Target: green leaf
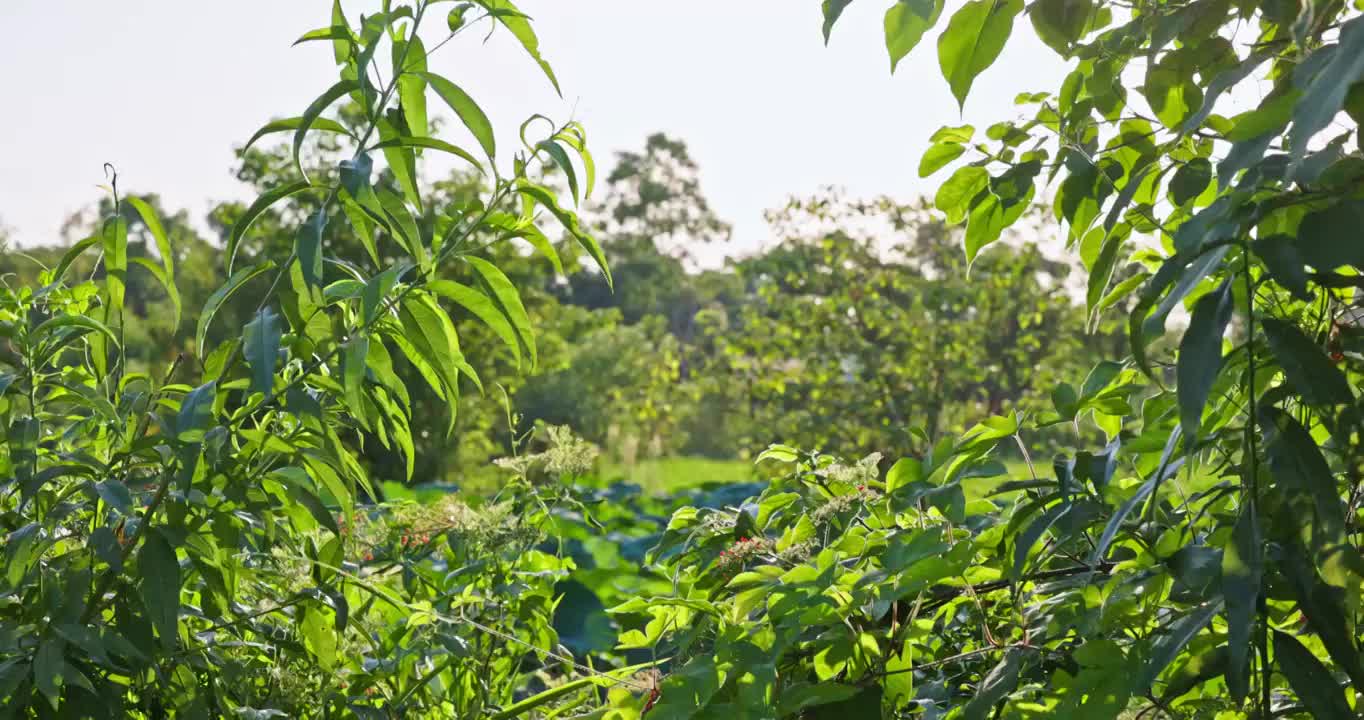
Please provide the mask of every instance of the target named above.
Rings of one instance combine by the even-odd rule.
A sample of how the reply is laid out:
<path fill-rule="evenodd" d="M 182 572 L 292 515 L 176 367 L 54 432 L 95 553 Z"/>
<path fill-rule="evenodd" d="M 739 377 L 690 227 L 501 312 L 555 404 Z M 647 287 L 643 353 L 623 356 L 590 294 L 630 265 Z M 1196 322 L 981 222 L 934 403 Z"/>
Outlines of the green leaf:
<path fill-rule="evenodd" d="M 1180 128 L 1181 134 L 1190 134 L 1203 125 L 1215 108 L 1217 99 L 1224 93 L 1242 82 L 1260 65 L 1264 63 L 1271 55 L 1268 51 L 1252 54 L 1236 67 L 1224 71 L 1215 76 L 1205 89 L 1203 101 L 1199 109 L 1188 117 Z"/>
<path fill-rule="evenodd" d="M 83 315 L 62 315 L 43 322 L 33 332 L 33 337 L 37 339 L 62 329 L 73 328 L 97 332 L 104 336 L 114 348 L 118 347 L 117 337 L 109 327 L 92 317 Z"/>
<path fill-rule="evenodd" d="M 827 45 L 829 41 L 833 27 L 847 6 L 851 4 L 852 0 L 823 0 L 822 4 L 823 22 L 823 26 L 822 30 L 825 43 Z"/>
<path fill-rule="evenodd" d="M 1310 501 L 1315 519 L 1313 526 L 1314 545 L 1321 555 L 1331 556 L 1342 551 L 1344 546 L 1332 547 L 1342 542 L 1345 525 L 1344 507 L 1329 465 L 1308 430 L 1291 415 L 1273 407 L 1261 408 L 1262 428 L 1266 441 L 1271 473 L 1284 489 Z"/>
<path fill-rule="evenodd" d="M 1140 693 L 1149 690 L 1161 672 L 1175 660 L 1189 642 L 1204 628 L 1208 625 L 1221 608 L 1220 600 L 1203 605 L 1171 624 L 1165 633 L 1159 636 L 1151 648 L 1149 656 L 1136 681 L 1136 688 Z"/>
<path fill-rule="evenodd" d="M 1264 317 L 1261 324 L 1275 358 L 1283 369 L 1287 379 L 1307 403 L 1320 407 L 1328 407 L 1353 401 L 1353 394 L 1344 373 L 1327 357 L 1320 346 L 1310 340 L 1294 325 L 1274 317 Z"/>
<path fill-rule="evenodd" d="M 252 392 L 258 392 L 268 395 L 272 392 L 275 368 L 281 344 L 281 332 L 278 321 L 278 315 L 268 307 L 264 307 L 246 326 L 243 336 L 244 356 L 252 371 Z"/>
<path fill-rule="evenodd" d="M 147 270 L 158 282 L 166 292 L 168 298 L 171 302 L 173 307 L 173 316 L 175 327 L 179 326 L 182 314 L 182 301 L 174 281 L 166 276 L 165 269 L 146 257 L 133 257 L 131 261 Z"/>
<path fill-rule="evenodd" d="M 202 438 L 204 432 L 213 421 L 217 385 L 216 381 L 211 381 L 192 390 L 182 400 L 176 421 L 177 436 L 183 441 L 195 442 Z"/>
<path fill-rule="evenodd" d="M 459 350 L 455 329 L 448 317 L 428 294 L 422 293 L 411 293 L 399 307 L 399 317 L 404 330 L 404 336 L 414 349 L 430 366 L 439 381 L 445 398 L 450 401 L 453 409 L 453 399 L 458 397 L 458 367 L 467 364 Z"/>
<path fill-rule="evenodd" d="M 5 578 L 11 587 L 20 585 L 24 580 L 36 558 L 47 544 L 43 536 L 43 529 L 36 523 L 30 523 L 8 534 L 5 539 L 6 567 Z M 30 420 L 28 425 L 37 431 L 37 422 Z M 15 438 L 15 428 L 11 428 L 9 438 Z M 15 440 L 11 439 L 9 444 L 16 444 Z M 15 454 L 12 448 L 11 455 Z"/>
<path fill-rule="evenodd" d="M 125 515 L 129 515 L 132 507 L 132 499 L 131 494 L 125 484 L 114 478 L 110 478 L 94 484 L 94 488 L 97 494 L 106 504 Z"/>
<path fill-rule="evenodd" d="M 1094 0 L 1037 0 L 1029 10 L 1030 19 L 1040 39 L 1059 54 L 1069 56 L 1073 45 L 1084 36 L 1094 10 Z"/>
<path fill-rule="evenodd" d="M 178 619 L 180 608 L 181 572 L 175 550 L 159 530 L 152 529 L 146 533 L 138 555 L 139 587 L 149 618 L 161 639 L 163 647 L 169 650 L 174 649 L 178 641 Z"/>
<path fill-rule="evenodd" d="M 972 263 L 983 248 L 999 240 L 1004 230 L 1012 225 L 1020 218 L 1031 202 L 1033 190 L 1030 186 L 1025 199 L 1007 203 L 992 193 L 987 193 L 985 199 L 971 209 L 967 222 L 967 228 L 964 244 L 968 263 Z"/>
<path fill-rule="evenodd" d="M 424 148 L 438 150 L 458 157 L 470 163 L 481 173 L 485 172 L 482 163 L 469 152 L 445 141 L 436 138 L 424 137 L 399 136 L 384 141 L 376 145 L 372 149 L 382 149 L 394 147 Z"/>
<path fill-rule="evenodd" d="M 986 720 L 996 705 L 1017 687 L 1025 654 L 1024 650 L 1013 648 L 1005 651 L 999 663 L 983 678 L 973 698 L 964 706 L 961 716 L 962 720 Z"/>
<path fill-rule="evenodd" d="M 388 268 L 368 280 L 362 293 L 362 310 L 363 322 L 367 325 L 372 323 L 378 315 L 390 292 L 407 268 L 401 265 Z"/>
<path fill-rule="evenodd" d="M 918 170 L 920 178 L 928 177 L 958 158 L 965 152 L 966 148 L 963 144 L 951 142 L 933 144 L 921 158 Z"/>
<path fill-rule="evenodd" d="M 1329 125 L 1343 108 L 1352 85 L 1364 78 L 1364 17 L 1354 17 L 1341 25 L 1338 45 L 1317 48 L 1312 55 L 1330 53 L 1330 60 L 1310 81 L 1301 97 L 1293 106 L 1293 126 L 1291 138 L 1291 155 L 1296 169 L 1306 155 L 1309 141 Z M 1313 60 L 1310 56 L 1302 63 L 1307 66 Z M 1295 84 L 1302 81 L 1295 76 Z"/>
<path fill-rule="evenodd" d="M 310 287 L 321 287 L 323 272 L 323 259 L 322 240 L 327 221 L 325 210 L 320 209 L 308 218 L 300 228 L 296 236 L 294 253 L 298 259 L 304 279 Z"/>
<path fill-rule="evenodd" d="M 390 170 L 402 191 L 403 197 L 421 212 L 423 207 L 418 183 L 415 151 L 412 146 L 390 145 L 381 149 Z M 387 120 L 378 120 L 377 126 L 381 141 L 386 142 L 405 135 Z M 387 188 L 380 188 L 381 195 L 387 192 Z"/>
<path fill-rule="evenodd" d="M 544 207 L 554 215 L 568 232 L 591 256 L 602 271 L 610 287 L 614 288 L 611 273 L 603 251 L 595 238 L 582 227 L 576 214 L 562 208 L 550 190 L 521 178 L 517 183 L 516 191 L 530 198 Z"/>
<path fill-rule="evenodd" d="M 580 195 L 576 171 L 569 157 L 562 147 L 552 140 L 537 142 L 536 149 L 545 151 L 565 175 L 570 189 L 570 193 L 576 205 L 580 200 Z"/>
<path fill-rule="evenodd" d="M 924 473 L 922 463 L 917 459 L 905 457 L 897 461 L 887 473 L 886 482 L 886 493 L 893 493 L 902 488 L 922 480 Z"/>
<path fill-rule="evenodd" d="M 1161 694 L 1162 700 L 1167 703 L 1183 696 L 1196 687 L 1226 672 L 1227 666 L 1227 652 L 1225 647 L 1217 647 L 1197 654 L 1181 665 L 1171 676 L 1165 689 Z"/>
<path fill-rule="evenodd" d="M 351 408 L 351 412 L 362 419 L 365 414 L 362 393 L 369 350 L 369 339 L 362 335 L 357 335 L 345 343 L 342 359 L 342 388 L 347 405 Z"/>
<path fill-rule="evenodd" d="M 1173 451 L 1182 435 L 1180 428 L 1176 426 L 1165 447 L 1157 473 L 1140 486 L 1132 496 L 1116 509 L 1106 525 L 1090 556 L 1090 563 L 1096 565 L 1102 561 L 1108 548 L 1116 537 L 1127 517 L 1153 493 L 1163 481 L 1176 472 L 1183 464 L 1183 459 L 1170 461 Z"/>
<path fill-rule="evenodd" d="M 496 150 L 494 132 L 488 117 L 472 98 L 454 83 L 439 75 L 427 72 L 421 72 L 416 74 L 425 80 L 456 114 L 477 140 L 489 158 L 493 158 Z"/>
<path fill-rule="evenodd" d="M 804 716 L 800 714 L 808 708 L 844 701 L 854 697 L 859 693 L 859 687 L 833 682 L 823 682 L 814 684 L 794 684 L 781 692 L 777 712 L 779 717 Z"/>
<path fill-rule="evenodd" d="M 551 67 L 543 58 L 539 50 L 539 41 L 527 17 L 518 10 L 510 0 L 480 0 L 490 10 L 497 21 L 513 34 L 528 54 L 534 59 L 553 86 L 558 94 L 562 97 L 562 92 L 556 77 Z"/>
<path fill-rule="evenodd" d="M 1108 234 L 1091 268 L 1087 287 L 1086 300 L 1087 313 L 1093 318 L 1098 311 L 1102 300 L 1117 266 L 1126 237 L 1123 232 Z"/>
<path fill-rule="evenodd" d="M 946 215 L 948 224 L 955 225 L 966 219 L 969 211 L 969 202 L 989 185 L 989 173 L 986 169 L 973 165 L 965 165 L 957 169 L 939 188 L 935 196 L 935 207 Z"/>
<path fill-rule="evenodd" d="M 419 35 L 413 34 L 409 39 L 393 43 L 394 71 L 398 78 L 398 96 L 408 130 L 416 137 L 427 137 L 429 133 L 425 92 L 427 83 L 419 74 L 427 70 L 427 52 Z"/>
<path fill-rule="evenodd" d="M 1011 570 L 1011 578 L 1016 581 L 1021 579 L 1027 564 L 1028 558 L 1034 545 L 1063 517 L 1072 509 L 1073 505 L 1066 503 L 1058 503 L 1036 518 L 1015 542 L 1014 553 L 1014 561 Z"/>
<path fill-rule="evenodd" d="M 899 0 L 886 11 L 884 22 L 885 42 L 891 61 L 891 70 L 893 74 L 899 62 L 903 58 L 917 46 L 925 32 L 936 23 L 944 7 L 944 0 Z"/>
<path fill-rule="evenodd" d="M 1272 278 L 1290 292 L 1299 300 L 1310 301 L 1312 296 L 1308 289 L 1309 278 L 1305 268 L 1305 264 L 1296 247 L 1297 237 L 1280 234 L 1255 239 L 1252 244 L 1255 254 L 1261 259 Z"/>
<path fill-rule="evenodd" d="M 1217 290 L 1200 297 L 1194 306 L 1188 327 L 1181 341 L 1176 367 L 1177 391 L 1184 434 L 1192 440 L 1198 437 L 1201 428 L 1203 411 L 1210 393 L 1224 362 L 1222 350 L 1223 338 L 1233 310 L 1232 282 L 1228 280 Z"/>
<path fill-rule="evenodd" d="M 130 196 L 125 201 L 135 209 L 155 241 L 165 273 L 167 279 L 173 282 L 175 274 L 174 269 L 174 253 L 163 225 L 153 209 L 148 204 L 138 197 Z M 171 291 L 171 287 L 167 287 L 169 293 Z"/>
<path fill-rule="evenodd" d="M 510 222 L 500 221 L 497 216 L 489 217 L 489 223 L 498 229 L 508 237 L 515 237 L 524 239 L 528 242 L 540 253 L 548 259 L 558 275 L 564 275 L 562 263 L 551 241 L 541 230 L 529 221 L 521 222 Z"/>
<path fill-rule="evenodd" d="M 60 282 L 73 262 L 91 247 L 102 242 L 102 234 L 97 234 L 85 238 L 74 244 L 63 254 L 52 275 L 52 283 Z"/>
<path fill-rule="evenodd" d="M 196 333 L 196 349 L 199 357 L 203 359 L 207 333 L 213 319 L 220 307 L 238 290 L 247 282 L 257 276 L 275 267 L 273 261 L 267 261 L 242 269 L 230 277 L 224 285 L 216 290 L 207 300 L 200 316 Z"/>
<path fill-rule="evenodd" d="M 1172 179 L 1169 187 L 1171 200 L 1178 206 L 1183 206 L 1202 195 L 1212 183 L 1213 169 L 1211 162 L 1205 158 L 1195 158 L 1179 167 Z"/>
<path fill-rule="evenodd" d="M 300 504 L 305 508 L 319 525 L 339 535 L 340 531 L 333 513 L 325 506 L 312 489 L 298 482 L 287 482 L 285 486 L 291 500 Z"/>
<path fill-rule="evenodd" d="M 1167 318 L 1177 305 L 1215 269 L 1220 265 L 1230 249 L 1230 245 L 1223 245 L 1197 255 L 1191 262 L 1181 254 L 1168 259 L 1146 286 L 1140 300 L 1129 318 L 1129 342 L 1138 365 L 1147 375 L 1151 374 L 1145 351 L 1149 340 L 1163 335 Z M 1153 313 L 1150 307 L 1155 304 L 1158 298 L 1160 302 Z"/>
<path fill-rule="evenodd" d="M 306 182 L 307 174 L 301 162 L 301 152 L 303 143 L 309 130 L 318 120 L 320 115 L 334 102 L 352 91 L 359 90 L 359 85 L 353 80 L 342 80 L 331 87 L 320 96 L 308 107 L 300 118 L 294 133 L 292 145 L 292 152 L 295 165 Z"/>
<path fill-rule="evenodd" d="M 455 302 L 472 313 L 483 322 L 511 349 L 519 367 L 521 362 L 521 351 L 522 343 L 508 316 L 502 312 L 492 298 L 470 287 L 448 280 L 435 280 L 426 285 L 430 291 Z"/>
<path fill-rule="evenodd" d="M 452 34 L 459 31 L 465 26 L 466 22 L 465 15 L 472 5 L 469 3 L 461 3 L 451 10 L 447 16 L 447 25 L 448 29 Z"/>
<path fill-rule="evenodd" d="M 1276 630 L 1273 634 L 1276 664 L 1297 695 L 1300 701 L 1317 720 L 1351 720 L 1356 717 L 1349 707 L 1341 687 L 1335 680 L 1332 674 L 1317 658 L 1292 636 Z"/>
<path fill-rule="evenodd" d="M 1024 8 L 1024 0 L 971 0 L 955 13 L 939 39 L 938 45 L 940 66 L 960 107 L 964 108 L 964 103 L 975 78 L 996 60 L 1007 42 L 1012 30 L 1014 19 Z"/>
<path fill-rule="evenodd" d="M 338 167 L 340 180 L 342 188 L 353 198 L 359 197 L 364 190 L 370 187 L 373 162 L 368 153 L 362 152 L 356 155 L 354 159 L 346 159 L 341 161 Z"/>
<path fill-rule="evenodd" d="M 296 46 L 308 42 L 329 40 L 353 43 L 355 39 L 347 25 L 341 24 L 312 30 L 299 37 L 291 46 Z"/>
<path fill-rule="evenodd" d="M 233 225 L 228 238 L 225 251 L 226 265 L 228 273 L 232 274 L 235 258 L 240 242 L 249 228 L 262 213 L 276 203 L 285 198 L 312 187 L 307 181 L 299 181 L 294 183 L 269 189 L 253 202 L 242 215 Z"/>
<path fill-rule="evenodd" d="M 127 254 L 127 237 L 128 231 L 127 222 L 121 217 L 106 218 L 102 226 L 101 235 L 103 240 L 104 262 L 106 273 L 106 285 L 109 301 L 109 308 L 114 313 L 121 313 L 124 302 L 128 261 Z"/>
<path fill-rule="evenodd" d="M 1358 243 L 1356 229 L 1364 226 L 1364 201 L 1344 201 L 1322 210 L 1309 214 L 1302 220 L 1297 233 L 1297 248 L 1301 261 L 1321 272 L 1328 272 L 1346 265 L 1352 265 L 1356 268 L 1364 268 L 1364 243 Z"/>
<path fill-rule="evenodd" d="M 534 336 L 529 317 L 522 303 L 517 290 L 510 280 L 497 266 L 479 257 L 470 255 L 463 258 L 473 267 L 487 287 L 498 310 L 509 320 L 521 343 L 527 350 L 533 367 L 537 366 L 538 360 Z"/>
<path fill-rule="evenodd" d="M 1228 626 L 1226 681 L 1233 698 L 1238 702 L 1242 702 L 1249 692 L 1250 652 L 1250 639 L 1257 612 L 1257 599 L 1260 595 L 1263 567 L 1261 539 L 1254 504 L 1245 504 L 1234 528 L 1231 541 L 1224 549 L 1222 567 L 1222 586 Z"/>
<path fill-rule="evenodd" d="M 267 135 L 281 132 L 296 131 L 305 124 L 305 117 L 294 117 L 270 122 L 255 133 L 241 149 L 238 154 L 244 155 L 257 140 Z M 354 137 L 350 130 L 334 120 L 318 117 L 311 120 L 311 129 L 313 129 Z"/>
<path fill-rule="evenodd" d="M 58 708 L 61 697 L 61 691 L 64 684 L 67 665 L 64 659 L 65 643 L 60 637 L 49 636 L 42 640 L 34 654 L 32 668 L 35 686 L 48 700 L 54 711 Z"/>

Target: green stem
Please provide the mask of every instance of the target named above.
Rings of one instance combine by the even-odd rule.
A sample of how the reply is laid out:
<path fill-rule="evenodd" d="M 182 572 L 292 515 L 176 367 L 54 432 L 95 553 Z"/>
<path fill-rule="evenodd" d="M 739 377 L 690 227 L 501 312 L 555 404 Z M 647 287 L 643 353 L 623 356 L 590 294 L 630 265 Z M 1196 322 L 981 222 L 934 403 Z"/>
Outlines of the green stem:
<path fill-rule="evenodd" d="M 1247 391 L 1246 455 L 1244 460 L 1248 476 L 1249 512 L 1258 512 L 1259 502 L 1256 383 L 1256 359 L 1254 343 L 1255 331 L 1255 291 L 1251 273 L 1250 250 L 1248 243 L 1242 243 L 1243 279 L 1246 297 L 1247 340 L 1245 345 L 1247 356 L 1246 385 Z M 1260 616 L 1257 641 L 1261 665 L 1261 679 L 1260 716 L 1266 718 L 1271 716 L 1271 696 L 1272 668 L 1269 657 L 1268 638 L 1269 619 L 1263 601 L 1257 611 Z"/>

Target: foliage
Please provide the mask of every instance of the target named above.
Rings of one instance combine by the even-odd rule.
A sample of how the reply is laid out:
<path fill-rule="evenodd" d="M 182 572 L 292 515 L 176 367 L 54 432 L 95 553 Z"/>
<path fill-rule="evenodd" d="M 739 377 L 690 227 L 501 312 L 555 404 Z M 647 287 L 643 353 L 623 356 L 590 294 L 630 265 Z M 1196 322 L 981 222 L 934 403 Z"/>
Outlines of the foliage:
<path fill-rule="evenodd" d="M 477 238 L 501 244 L 527 237 L 549 256 L 537 209 L 600 262 L 602 252 L 571 209 L 537 179 L 542 166 L 572 172 L 569 150 L 590 168 L 581 127 L 570 122 L 512 157 L 498 156 L 483 111 L 453 83 L 431 72 L 417 29 L 438 10 L 436 2 L 385 5 L 351 25 L 337 2 L 328 25 L 299 40 L 325 43 L 334 54 L 340 79 L 297 117 L 270 123 L 258 135 L 289 131 L 297 181 L 269 189 L 233 223 L 223 260 L 229 277 L 179 322 L 184 248 L 151 202 L 120 195 L 114 175 L 108 212 L 95 234 L 75 244 L 33 282 L 6 286 L 0 296 L 0 526 L 7 537 L 0 555 L 0 715 L 8 717 L 434 717 L 527 714 L 540 702 L 514 708 L 537 683 L 565 675 L 553 626 L 556 581 L 572 570 L 572 560 L 536 549 L 556 508 L 575 499 L 514 479 L 491 502 L 476 508 L 452 496 L 432 506 L 371 505 L 376 478 L 360 455 L 365 442 L 385 446 L 413 473 L 413 380 L 444 401 L 443 431 L 453 428 L 460 396 L 481 379 L 464 357 L 449 307 L 470 313 L 520 363 L 533 367 L 539 354 L 519 292 Z M 461 157 L 490 176 L 485 189 L 422 216 L 437 198 L 418 183 L 419 157 L 439 151 Z M 457 5 L 444 44 L 475 28 L 510 32 L 554 81 L 527 20 L 506 0 Z M 485 158 L 428 135 L 427 86 L 470 128 Z M 289 245 L 242 248 L 247 225 L 289 198 L 307 198 L 304 209 L 275 216 L 292 226 Z M 130 337 L 128 316 L 148 313 L 137 277 L 152 278 L 173 310 L 162 340 Z M 304 172 L 303 150 L 318 132 L 343 136 L 351 154 L 335 166 Z M 354 127 L 329 119 L 327 108 L 344 97 L 353 102 Z M 256 309 L 237 319 L 220 312 L 231 298 L 249 297 Z M 133 345 L 172 352 L 129 360 Z M 416 372 L 400 380 L 395 355 Z"/>
<path fill-rule="evenodd" d="M 1037 32 L 1075 67 L 1059 92 L 1019 95 L 1035 118 L 992 126 L 978 144 L 970 127 L 941 129 L 923 163 L 926 174 L 963 159 L 935 200 L 951 222 L 965 221 L 965 259 L 975 263 L 1034 200 L 1046 197 L 1089 271 L 1087 305 L 1098 314 L 1130 294 L 1129 358 L 1098 365 L 1081 386 L 1057 385 L 1052 415 L 995 417 L 963 436 L 937 441 L 931 454 L 900 460 L 884 478 L 778 445 L 764 455 L 795 467 L 790 478 L 732 512 L 678 511 L 662 547 L 679 576 L 678 593 L 614 608 L 638 628 L 625 643 L 652 643 L 678 656 L 651 717 L 841 715 L 874 716 L 910 712 L 927 717 L 1116 717 L 1132 708 L 1172 717 L 1347 717 L 1364 682 L 1355 626 L 1361 587 L 1358 541 L 1361 408 L 1353 390 L 1360 372 L 1355 292 L 1361 261 L 1346 233 L 1358 201 L 1359 154 L 1345 147 L 1359 120 L 1350 101 L 1360 80 L 1364 19 L 1342 3 L 1158 2 L 1130 6 L 1037 0 L 1026 7 Z M 974 79 L 998 58 L 1024 3 L 974 1 L 949 9 L 942 3 L 896 2 L 887 18 L 887 45 L 895 62 L 925 30 L 890 18 L 918 12 L 926 24 L 948 18 L 937 47 L 944 74 L 962 103 Z M 1000 484 L 1013 499 L 965 504 L 958 482 L 964 474 L 991 471 L 987 452 L 1033 427 L 1092 415 L 1109 436 L 1105 447 L 1060 456 L 1050 475 Z M 1256 79 L 1273 88 L 1256 109 L 1228 119 L 1215 111 L 1236 85 Z M 1178 307 L 1190 311 L 1187 329 L 1167 350 L 1154 345 Z M 848 3 L 825 2 L 826 34 Z M 1036 184 L 1055 175 L 1060 183 L 1049 197 Z M 1138 272 L 1114 286 L 1124 260 Z M 1124 89 L 1129 77 L 1144 78 L 1137 93 Z"/>

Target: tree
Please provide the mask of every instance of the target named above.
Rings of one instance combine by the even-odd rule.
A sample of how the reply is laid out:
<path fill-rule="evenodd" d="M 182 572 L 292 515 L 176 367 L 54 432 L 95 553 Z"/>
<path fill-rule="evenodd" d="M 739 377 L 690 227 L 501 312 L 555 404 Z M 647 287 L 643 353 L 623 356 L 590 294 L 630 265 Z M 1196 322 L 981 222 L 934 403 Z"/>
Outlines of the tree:
<path fill-rule="evenodd" d="M 115 181 L 99 225 L 26 284 L 0 286 L 0 566 L 0 717 L 430 717 L 519 716 L 586 684 L 535 697 L 541 672 L 524 664 L 541 649 L 556 655 L 555 585 L 573 565 L 562 554 L 537 550 L 555 515 L 584 505 L 568 492 L 545 492 L 522 473 L 506 482 L 499 502 L 478 509 L 452 496 L 431 507 L 369 504 L 380 475 L 361 461 L 364 445 L 374 441 L 400 453 L 409 476 L 415 463 L 413 431 L 428 419 L 413 398 L 419 383 L 452 407 L 481 378 L 463 352 L 451 305 L 477 319 L 510 356 L 533 366 L 538 349 L 518 287 L 498 266 L 499 246 L 523 237 L 557 259 L 533 210 L 540 208 L 609 273 L 595 239 L 538 176 L 543 166 L 590 162 L 579 125 L 563 124 L 514 157 L 498 154 L 483 109 L 447 79 L 431 71 L 417 31 L 438 5 L 391 3 L 352 26 L 338 1 L 325 26 L 301 40 L 322 43 L 337 65 L 338 81 L 297 118 L 269 124 L 262 132 L 293 132 L 293 165 L 309 135 L 330 132 L 348 137 L 349 154 L 333 171 L 269 189 L 234 225 L 224 249 L 225 280 L 187 314 L 197 322 L 185 329 L 165 307 L 197 284 L 184 263 L 207 248 L 181 231 L 184 216 L 163 219 L 153 198 L 120 195 Z M 418 182 L 418 148 L 510 166 L 471 203 L 452 202 L 423 233 L 412 225 L 438 195 Z M 554 84 L 528 20 L 507 0 L 457 5 L 441 23 L 448 43 L 474 27 L 515 37 Z M 470 125 L 486 161 L 431 135 L 424 112 L 429 89 Z M 558 433 L 550 450 L 517 459 L 520 466 L 550 465 L 558 489 L 591 463 L 591 449 Z M 250 213 L 304 197 L 306 212 L 279 212 L 293 243 L 271 235 L 254 252 L 238 253 Z M 364 121 L 351 130 L 324 113 L 344 95 L 361 107 Z M 223 305 L 252 282 L 249 314 L 228 330 Z M 375 183 L 376 157 L 385 158 L 396 184 Z M 395 372 L 395 355 L 415 370 L 406 380 Z M 366 238 L 396 246 L 371 253 Z"/>

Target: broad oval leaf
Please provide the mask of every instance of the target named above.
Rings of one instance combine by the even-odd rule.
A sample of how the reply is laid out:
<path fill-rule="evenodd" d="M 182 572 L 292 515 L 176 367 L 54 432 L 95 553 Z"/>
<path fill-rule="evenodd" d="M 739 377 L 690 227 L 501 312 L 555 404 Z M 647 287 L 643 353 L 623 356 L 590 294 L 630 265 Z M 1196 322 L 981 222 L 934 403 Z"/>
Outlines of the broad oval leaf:
<path fill-rule="evenodd" d="M 1015 17 L 1024 9 L 1024 0 L 970 0 L 952 16 L 946 29 L 939 38 L 938 44 L 940 67 L 960 107 L 964 107 L 965 100 L 976 77 L 993 63 L 1002 51 L 1011 33 Z"/>

